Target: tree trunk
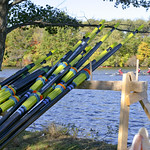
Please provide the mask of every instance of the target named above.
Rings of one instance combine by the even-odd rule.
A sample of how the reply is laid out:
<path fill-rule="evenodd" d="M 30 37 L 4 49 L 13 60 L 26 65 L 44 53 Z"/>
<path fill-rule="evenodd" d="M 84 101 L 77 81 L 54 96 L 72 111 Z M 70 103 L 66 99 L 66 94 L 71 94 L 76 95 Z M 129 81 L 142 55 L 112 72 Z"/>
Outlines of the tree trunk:
<path fill-rule="evenodd" d="M 0 0 L 0 70 L 1 70 L 3 59 L 5 48 L 5 43 L 7 32 L 7 21 L 8 7 L 8 0 Z"/>

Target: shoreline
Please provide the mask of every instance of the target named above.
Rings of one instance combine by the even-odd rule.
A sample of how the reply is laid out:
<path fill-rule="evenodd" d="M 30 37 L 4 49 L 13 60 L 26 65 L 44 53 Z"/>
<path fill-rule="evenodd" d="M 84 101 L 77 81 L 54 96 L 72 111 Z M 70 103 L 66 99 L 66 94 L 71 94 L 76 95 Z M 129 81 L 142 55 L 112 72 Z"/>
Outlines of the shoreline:
<path fill-rule="evenodd" d="M 25 150 L 23 149 L 30 150 L 35 150 L 39 149 L 46 150 L 65 150 L 63 149 L 69 150 L 67 149 L 76 150 L 82 149 L 95 150 L 117 150 L 117 145 L 115 145 L 109 144 L 104 141 L 97 141 L 92 139 L 82 138 L 77 138 L 76 135 L 70 135 L 67 130 L 61 129 L 63 130 L 57 130 L 58 128 L 56 130 L 55 125 L 50 127 L 50 129 L 38 132 L 23 131 L 23 132 L 8 144 L 5 148 L 5 150 Z"/>

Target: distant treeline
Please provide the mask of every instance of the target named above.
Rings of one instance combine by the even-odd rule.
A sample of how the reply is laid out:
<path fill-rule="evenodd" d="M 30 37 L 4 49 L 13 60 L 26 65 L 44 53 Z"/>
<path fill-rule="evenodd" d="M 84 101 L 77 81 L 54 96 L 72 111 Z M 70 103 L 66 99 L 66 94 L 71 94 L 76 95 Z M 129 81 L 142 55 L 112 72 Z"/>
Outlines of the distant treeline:
<path fill-rule="evenodd" d="M 57 34 L 50 34 L 42 28 L 28 28 L 28 30 L 17 29 L 14 31 L 8 34 L 6 42 L 6 48 L 3 66 L 12 66 L 21 67 L 30 63 L 36 60 L 41 57 L 41 55 L 45 54 L 52 50 L 56 49 L 56 51 L 49 63 L 57 61 L 59 59 L 76 44 L 78 40 L 82 39 L 85 34 L 92 31 L 94 27 L 88 27 L 80 28 L 76 30 L 70 27 L 61 28 L 57 27 Z M 128 66 L 135 66 L 137 57 L 140 61 L 140 66 L 150 66 L 150 33 L 139 33 L 127 43 L 118 51 L 105 62 L 104 61 L 103 66 L 121 66 L 119 67 Z M 130 32 L 115 30 L 112 34 L 102 45 L 89 60 L 90 61 L 96 56 L 98 55 L 105 49 L 115 42 L 121 42 Z M 113 20 L 105 23 L 108 25 L 113 26 L 116 22 L 121 21 L 121 25 L 117 28 L 124 30 L 133 30 L 140 25 L 143 24 L 145 25 L 145 29 L 148 29 L 150 32 L 149 27 L 150 21 L 138 20 L 134 21 L 128 20 Z M 106 34 L 110 28 L 104 28 L 96 37 L 91 44 L 92 46 L 102 38 L 102 36 Z M 93 20 L 89 20 L 83 23 L 92 23 L 97 24 L 101 21 Z"/>

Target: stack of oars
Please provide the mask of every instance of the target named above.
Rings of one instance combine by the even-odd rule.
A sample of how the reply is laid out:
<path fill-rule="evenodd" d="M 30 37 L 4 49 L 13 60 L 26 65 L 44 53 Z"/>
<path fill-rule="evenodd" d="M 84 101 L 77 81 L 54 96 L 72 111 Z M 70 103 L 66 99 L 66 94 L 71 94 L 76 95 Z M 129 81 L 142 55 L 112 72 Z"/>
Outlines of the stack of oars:
<path fill-rule="evenodd" d="M 51 107 L 65 95 L 70 91 L 89 78 L 90 74 L 90 64 L 84 65 L 84 64 L 101 45 L 111 34 L 119 25 L 118 23 L 105 35 L 103 37 L 98 43 L 96 43 L 94 47 L 88 46 L 90 43 L 96 36 L 104 27 L 104 20 L 89 34 L 88 34 L 81 40 L 65 55 L 52 67 L 47 66 L 36 71 L 32 73 L 21 72 L 20 70 L 19 76 L 16 76 L 12 79 L 11 77 L 7 79 L 9 82 L 1 83 L 2 88 L 0 92 L 0 112 L 6 111 L 10 106 L 11 108 L 6 114 L 6 115 L 1 118 L 0 123 L 0 149 L 4 148 L 10 141 L 37 119 L 46 111 Z M 144 27 L 142 25 L 132 33 L 128 36 L 120 43 L 114 43 L 111 45 L 92 61 L 92 72 L 96 69 L 105 61 L 119 49 L 123 45 L 133 37 L 136 33 Z"/>

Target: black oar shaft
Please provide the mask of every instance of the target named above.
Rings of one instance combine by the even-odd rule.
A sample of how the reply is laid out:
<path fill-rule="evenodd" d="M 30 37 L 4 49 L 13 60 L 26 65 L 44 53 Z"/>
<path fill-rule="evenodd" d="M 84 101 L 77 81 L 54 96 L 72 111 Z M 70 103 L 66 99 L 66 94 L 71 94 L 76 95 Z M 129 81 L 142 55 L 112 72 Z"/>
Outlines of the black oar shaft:
<path fill-rule="evenodd" d="M 2 117 L 4 118 L 1 118 L 0 123 L 1 126 L 4 122 L 5 123 L 6 120 L 18 109 L 21 105 L 29 96 L 27 95 L 29 95 L 33 92 L 32 91 L 28 91 L 21 99 L 15 106 L 14 105 L 12 109 L 11 107 L 11 110 L 6 113 L 8 114 L 4 114 L 6 115 Z"/>
<path fill-rule="evenodd" d="M 0 137 L 5 133 L 3 132 L 6 128 L 8 130 L 11 126 L 12 124 L 13 126 L 13 122 L 14 123 L 19 119 L 21 118 L 19 111 L 21 110 L 18 111 L 11 116 L 11 118 L 9 118 L 8 122 L 6 119 L 5 124 L 1 125 L 0 128 Z"/>
<path fill-rule="evenodd" d="M 48 82 L 47 83 L 39 92 L 41 95 L 45 93 L 43 92 L 47 92 L 45 91 L 49 89 L 47 88 L 49 88 L 59 79 L 68 71 L 71 66 L 67 66 L 66 68 L 61 71 L 58 75 L 59 76 L 57 76 L 50 81 Z M 11 118 L 5 121 L 5 125 L 4 123 L 1 127 L 0 125 L 0 133 L 3 132 L 6 128 L 10 128 L 8 127 L 13 124 L 19 119 L 18 113 L 16 113 L 14 114 L 13 114 L 13 118 L 15 118 L 15 114 L 17 119 L 17 120 L 15 119 L 16 120 L 12 119 L 14 120 L 11 119 L 12 117 L 11 115 Z M 18 111 L 20 114 L 20 118 L 28 111 L 29 107 L 33 107 L 34 106 L 30 106 L 29 102 L 28 104 L 28 108 L 26 108 L 24 104 L 24 106 L 20 106 L 22 107 L 18 109 L 20 110 Z M 31 101 L 31 105 L 35 105 L 36 104 L 32 102 Z"/>
<path fill-rule="evenodd" d="M 18 77 L 19 79 L 19 76 L 25 73 L 32 68 L 37 64 L 40 63 L 40 60 L 37 60 L 39 61 L 30 64 L 21 69 L 14 74 L 9 77 L 3 81 L 1 82 L 0 83 L 1 87 L 7 84 L 12 81 L 17 79 Z M 48 57 L 53 54 L 51 53 L 53 52 L 50 52 L 47 54 L 46 55 L 44 58 Z M 41 60 L 42 62 L 41 61 L 42 65 L 45 61 L 45 58 L 43 61 L 43 59 Z"/>
<path fill-rule="evenodd" d="M 122 44 L 118 44 L 117 46 L 108 53 L 96 63 L 93 65 L 92 66 L 92 71 L 94 71 L 96 69 L 104 62 L 111 56 L 119 49 L 121 48 Z"/>
<path fill-rule="evenodd" d="M 67 66 L 56 76 L 51 80 L 46 83 L 39 91 L 41 94 L 44 94 L 46 90 L 47 90 L 55 83 L 59 82 L 63 76 L 67 73 L 71 66 L 69 65 Z"/>
<path fill-rule="evenodd" d="M 48 65 L 45 69 L 45 67 L 36 71 L 33 73 L 27 76 L 19 82 L 16 82 L 12 84 L 12 87 L 14 87 L 16 91 L 20 90 L 22 88 L 27 85 L 34 80 L 35 81 L 38 77 L 39 75 L 43 75 L 48 71 L 50 67 Z"/>
<path fill-rule="evenodd" d="M 70 52 L 66 52 L 68 53 L 66 54 L 53 66 L 45 75 L 46 78 L 48 78 L 54 71 L 58 66 L 59 63 L 64 61 L 68 61 L 66 60 L 71 56 L 72 52 L 73 51 L 68 51 Z"/>
<path fill-rule="evenodd" d="M 78 62 L 75 66 L 78 70 L 91 56 L 100 46 L 103 42 L 101 41 L 97 43 L 89 53 Z"/>
<path fill-rule="evenodd" d="M 17 77 L 19 76 L 25 72 L 28 71 L 28 67 L 27 66 L 22 69 L 18 71 L 14 74 L 0 83 L 1 86 L 3 86 L 7 84 L 11 81 L 15 79 L 15 78 L 19 78 Z M 33 68 L 34 64 L 35 63 L 33 63 L 29 65 L 31 65 Z"/>
<path fill-rule="evenodd" d="M 29 77 L 30 79 L 29 78 L 30 82 L 29 80 L 28 83 L 21 81 L 24 83 L 15 83 L 17 84 L 12 86 L 16 86 L 17 90 L 21 91 L 21 90 L 18 90 L 22 88 L 19 88 L 20 86 L 22 87 L 23 84 L 27 86 L 24 87 L 26 87 L 26 88 L 25 88 L 21 89 L 23 90 L 24 89 L 25 91 L 27 87 L 29 87 L 27 88 L 32 87 L 30 86 L 34 83 L 33 80 L 34 82 L 36 78 L 40 75 L 44 75 L 45 73 L 46 72 L 42 69 L 40 69 L 30 75 Z M 17 108 L 19 108 L 19 106 L 29 97 L 29 93 L 30 94 L 33 92 L 29 90 L 27 91 L 26 92 L 26 93 L 15 106 L 12 106 L 14 107 L 10 109 L 5 116 L 2 116 L 4 117 L 0 119 L 0 125 L 1 125 L 9 118 L 12 113 L 14 113 Z M 25 80 L 27 80 L 26 78 Z"/>

